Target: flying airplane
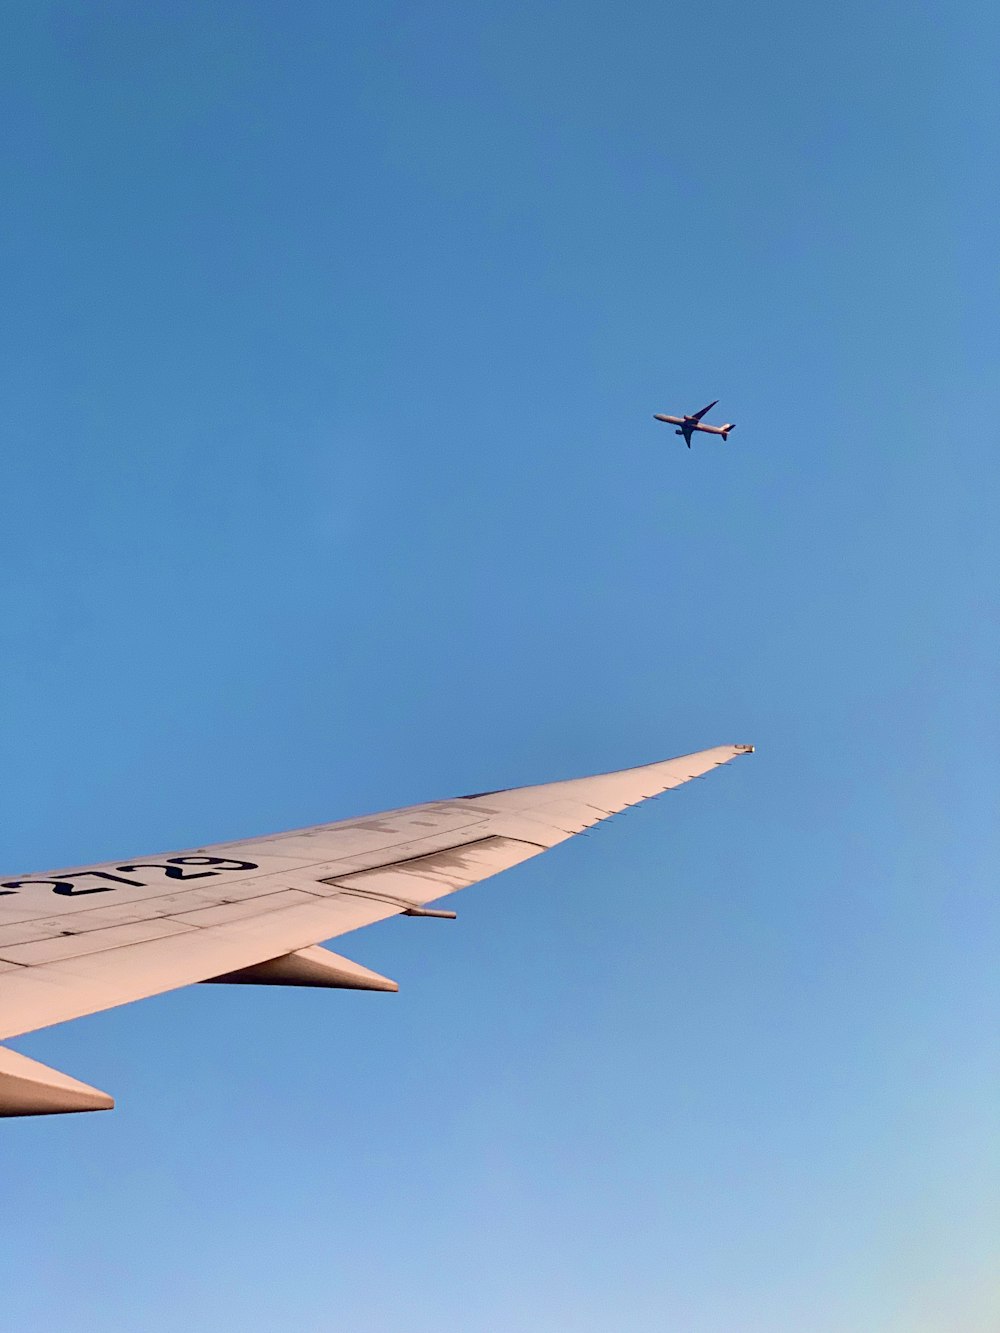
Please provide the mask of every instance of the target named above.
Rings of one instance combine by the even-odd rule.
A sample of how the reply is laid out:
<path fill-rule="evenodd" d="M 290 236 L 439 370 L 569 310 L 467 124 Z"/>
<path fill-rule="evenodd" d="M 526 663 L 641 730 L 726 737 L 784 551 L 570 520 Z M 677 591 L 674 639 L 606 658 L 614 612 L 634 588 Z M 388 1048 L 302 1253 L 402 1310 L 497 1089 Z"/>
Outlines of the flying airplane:
<path fill-rule="evenodd" d="M 641 801 L 677 787 L 754 748 L 730 744 L 636 768 L 567 781 L 475 794 L 255 839 L 0 881 L 0 1039 L 17 1037 L 57 1023 L 199 982 L 317 987 L 396 992 L 398 983 L 319 946 L 320 942 L 397 915 L 413 918 L 453 918 L 456 914 L 427 904 L 525 861 Z M 112 1109 L 112 1096 L 0 1045 L 0 1117 Z"/>
<path fill-rule="evenodd" d="M 662 414 L 654 414 L 655 420 L 677 426 L 676 434 L 684 437 L 687 447 L 691 449 L 691 437 L 694 432 L 700 432 L 720 435 L 724 441 L 728 438 L 728 434 L 734 429 L 735 423 L 730 422 L 720 426 L 714 426 L 701 424 L 704 416 L 716 405 L 719 400 L 715 400 L 696 413 L 680 417 Z"/>

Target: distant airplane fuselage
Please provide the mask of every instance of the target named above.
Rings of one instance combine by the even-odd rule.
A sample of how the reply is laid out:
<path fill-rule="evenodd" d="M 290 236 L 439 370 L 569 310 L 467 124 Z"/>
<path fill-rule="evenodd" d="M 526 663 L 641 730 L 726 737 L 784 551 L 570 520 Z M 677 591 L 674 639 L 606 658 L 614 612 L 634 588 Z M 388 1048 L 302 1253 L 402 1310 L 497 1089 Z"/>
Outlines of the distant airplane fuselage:
<path fill-rule="evenodd" d="M 654 414 L 654 419 L 678 427 L 675 433 L 684 437 L 687 447 L 691 448 L 691 437 L 694 431 L 719 435 L 726 440 L 730 431 L 734 430 L 735 424 L 731 422 L 720 426 L 715 426 L 702 424 L 702 418 L 716 405 L 719 400 L 715 400 L 699 411 L 699 412 L 681 417 L 663 414 Z"/>

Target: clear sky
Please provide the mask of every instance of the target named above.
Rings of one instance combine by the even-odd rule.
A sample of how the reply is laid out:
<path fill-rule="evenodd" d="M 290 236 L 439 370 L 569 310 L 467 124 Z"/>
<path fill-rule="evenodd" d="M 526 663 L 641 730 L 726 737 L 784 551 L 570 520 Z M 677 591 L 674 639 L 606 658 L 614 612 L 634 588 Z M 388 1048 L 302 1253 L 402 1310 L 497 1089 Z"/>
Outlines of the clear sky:
<path fill-rule="evenodd" d="M 458 924 L 395 920 L 341 941 L 344 953 L 400 981 L 399 996 L 194 988 L 20 1039 L 16 1048 L 117 1095 L 114 1114 L 6 1122 L 0 1131 L 0 1281 L 5 1329 L 176 1329 L 740 1333 L 986 1333 L 1000 1320 L 1000 1173 L 997 950 L 998 630 L 997 16 L 993 5 L 735 3 L 175 0 L 17 1 L 5 9 L 2 63 L 2 557 L 3 865 L 8 874 L 250 835 L 485 788 L 574 776 L 728 742 L 754 741 L 758 754 L 456 899 Z M 737 432 L 686 450 L 652 412 L 694 410 L 715 397 Z"/>

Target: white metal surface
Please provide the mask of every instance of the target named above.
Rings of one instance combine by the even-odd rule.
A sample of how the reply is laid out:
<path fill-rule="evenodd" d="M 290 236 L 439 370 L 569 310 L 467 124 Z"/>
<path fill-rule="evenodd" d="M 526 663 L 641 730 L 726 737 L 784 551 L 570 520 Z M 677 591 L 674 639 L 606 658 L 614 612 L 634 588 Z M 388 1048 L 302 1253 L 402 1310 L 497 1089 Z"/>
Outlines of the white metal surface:
<path fill-rule="evenodd" d="M 0 1047 L 0 1116 L 5 1117 L 113 1109 L 114 1101 L 109 1095 L 14 1051 Z"/>
<path fill-rule="evenodd" d="M 257 839 L 36 875 L 9 876 L 0 882 L 0 1038 L 11 1037 L 168 990 L 252 968 L 304 950 L 322 968 L 309 946 L 433 901 L 526 860 L 633 804 L 678 786 L 752 749 L 748 746 L 723 746 L 645 766 L 584 778 L 436 802 Z M 10 1071 L 9 1088 L 22 1075 Z M 301 965 L 285 965 L 305 976 Z M 0 1114 L 4 1095 L 0 1076 Z"/>

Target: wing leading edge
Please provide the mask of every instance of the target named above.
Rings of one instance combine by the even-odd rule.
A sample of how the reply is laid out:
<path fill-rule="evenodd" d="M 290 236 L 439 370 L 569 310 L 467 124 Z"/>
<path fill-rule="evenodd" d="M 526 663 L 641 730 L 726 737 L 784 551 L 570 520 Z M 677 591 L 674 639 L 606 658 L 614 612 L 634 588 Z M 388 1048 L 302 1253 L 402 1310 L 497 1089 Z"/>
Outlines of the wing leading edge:
<path fill-rule="evenodd" d="M 723 746 L 648 765 L 589 777 L 456 798 L 265 837 L 158 856 L 0 881 L 0 1038 L 8 1038 L 190 984 L 209 981 L 395 990 L 395 983 L 315 945 L 393 915 L 434 915 L 426 905 L 533 857 L 630 806 L 674 788 L 753 749 L 749 746 Z M 108 1108 L 110 1097 L 0 1047 L 0 1116 Z"/>

